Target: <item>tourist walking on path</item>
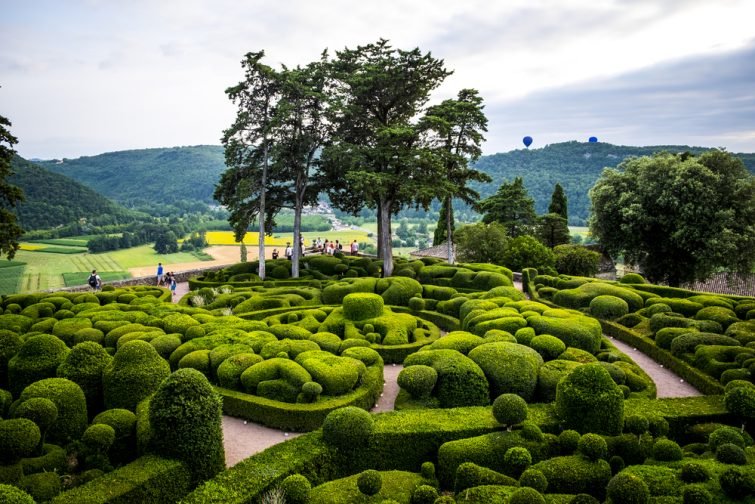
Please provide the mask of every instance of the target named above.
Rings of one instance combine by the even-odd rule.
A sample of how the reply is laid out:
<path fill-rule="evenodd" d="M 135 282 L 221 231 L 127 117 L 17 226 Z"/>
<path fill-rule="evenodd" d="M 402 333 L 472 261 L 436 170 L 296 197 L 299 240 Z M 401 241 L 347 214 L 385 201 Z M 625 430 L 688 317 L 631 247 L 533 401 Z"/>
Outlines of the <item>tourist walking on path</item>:
<path fill-rule="evenodd" d="M 96 269 L 92 270 L 92 271 L 88 281 L 89 286 L 95 291 L 101 290 L 102 286 L 102 279 L 97 273 Z"/>
<path fill-rule="evenodd" d="M 172 294 L 172 297 L 175 298 L 176 294 L 177 284 L 175 276 L 171 273 L 170 276 L 170 290 Z"/>
<path fill-rule="evenodd" d="M 357 240 L 354 240 L 351 245 L 350 252 L 351 252 L 351 256 L 356 256 L 358 255 L 359 247 Z"/>
<path fill-rule="evenodd" d="M 163 266 L 161 262 L 158 263 L 156 278 L 157 276 L 156 283 L 159 286 L 163 285 L 164 279 L 164 270 Z"/>

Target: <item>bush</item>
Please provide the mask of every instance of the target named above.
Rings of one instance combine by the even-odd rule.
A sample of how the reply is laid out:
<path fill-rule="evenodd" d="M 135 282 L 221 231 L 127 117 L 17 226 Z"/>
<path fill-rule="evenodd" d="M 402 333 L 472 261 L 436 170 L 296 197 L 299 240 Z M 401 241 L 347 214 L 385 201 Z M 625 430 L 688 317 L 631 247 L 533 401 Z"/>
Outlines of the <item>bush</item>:
<path fill-rule="evenodd" d="M 193 369 L 183 369 L 175 372 L 162 382 L 150 401 L 149 412 L 149 422 L 153 433 L 152 437 L 156 452 L 162 455 L 179 459 L 186 463 L 191 470 L 194 481 L 199 482 L 210 478 L 225 469 L 222 426 L 222 402 L 220 397 L 211 386 L 204 375 Z"/>
<path fill-rule="evenodd" d="M 43 472 L 25 476 L 19 483 L 19 487 L 28 493 L 36 502 L 46 502 L 52 499 L 60 493 L 61 489 L 61 480 L 59 475 L 53 472 Z M 8 502 L 2 499 L 0 494 L 0 502 Z"/>
<path fill-rule="evenodd" d="M 424 462 L 421 467 L 420 475 L 421 473 L 422 478 L 430 480 L 434 480 L 436 476 L 435 466 L 432 462 Z"/>
<path fill-rule="evenodd" d="M 517 480 L 493 470 L 478 465 L 472 462 L 464 462 L 457 467 L 454 480 L 454 492 L 458 494 L 466 489 L 483 485 L 500 485 L 517 486 Z"/>
<path fill-rule="evenodd" d="M 92 424 L 104 424 L 113 428 L 115 433 L 115 441 L 110 451 L 111 458 L 115 461 L 129 460 L 135 450 L 135 439 L 136 415 L 131 411 L 124 409 L 110 409 L 100 413 L 92 420 Z"/>
<path fill-rule="evenodd" d="M 682 489 L 683 504 L 712 504 L 712 496 L 705 488 L 694 486 L 689 486 Z"/>
<path fill-rule="evenodd" d="M 83 391 L 76 383 L 64 378 L 48 378 L 34 383 L 25 388 L 19 398 L 20 402 L 39 397 L 48 399 L 54 403 L 58 412 L 57 419 L 48 430 L 47 439 L 58 444 L 64 445 L 73 440 L 79 439 L 88 425 L 87 416 L 86 400 Z"/>
<path fill-rule="evenodd" d="M 504 454 L 503 461 L 506 474 L 514 478 L 519 478 L 522 473 L 532 464 L 532 456 L 527 448 L 519 446 L 509 448 Z"/>
<path fill-rule="evenodd" d="M 755 419 L 755 387 L 735 387 L 725 393 L 725 404 L 727 409 L 745 422 L 749 420 Z"/>
<path fill-rule="evenodd" d="M 170 375 L 170 366 L 165 360 L 161 358 L 153 346 L 144 341 L 135 340 L 125 344 L 118 350 L 113 359 L 103 370 L 103 383 L 105 407 L 109 409 L 116 408 L 122 408 L 134 411 L 138 403 L 155 392 L 162 381 Z"/>
<path fill-rule="evenodd" d="M 35 423 L 28 419 L 24 418 L 18 418 L 9 420 L 0 420 L 0 463 L 3 465 L 9 465 L 17 463 L 21 458 L 28 457 L 32 454 L 37 447 L 41 438 L 40 430 Z"/>
<path fill-rule="evenodd" d="M 646 483 L 640 477 L 622 471 L 610 480 L 606 489 L 609 501 L 613 504 L 645 504 L 649 502 L 650 496 L 650 492 Z"/>
<path fill-rule="evenodd" d="M 513 492 L 509 498 L 509 504 L 545 504 L 546 500 L 536 489 L 528 487 L 520 488 Z"/>
<path fill-rule="evenodd" d="M 539 335 L 531 339 L 528 346 L 529 346 L 539 353 L 542 357 L 544 361 L 549 361 L 558 358 L 566 349 L 566 345 L 562 340 L 550 335 Z"/>
<path fill-rule="evenodd" d="M 507 393 L 497 397 L 493 403 L 492 410 L 493 415 L 497 421 L 505 426 L 510 430 L 513 425 L 518 424 L 526 420 L 528 412 L 527 402 L 521 397 L 515 394 Z"/>
<path fill-rule="evenodd" d="M 506 393 L 513 393 L 519 395 L 526 400 L 533 400 L 537 383 L 538 371 L 543 362 L 542 357 L 533 349 L 516 343 L 498 342 L 483 344 L 469 352 L 469 358 L 477 364 L 485 374 L 490 387 L 490 394 L 494 397 Z"/>
<path fill-rule="evenodd" d="M 732 443 L 725 443 L 718 446 L 715 453 L 717 460 L 722 463 L 727 464 L 745 465 L 747 462 L 747 458 L 743 449 L 740 447 Z"/>
<path fill-rule="evenodd" d="M 567 275 L 588 277 L 593 276 L 598 272 L 601 258 L 600 254 L 585 247 L 578 245 L 564 244 L 556 246 L 553 250 L 555 257 L 555 268 L 559 273 Z"/>
<path fill-rule="evenodd" d="M 668 439 L 659 439 L 653 446 L 653 458 L 659 461 L 677 461 L 682 460 L 683 456 L 682 450 L 676 442 Z"/>
<path fill-rule="evenodd" d="M 304 476 L 300 474 L 294 474 L 285 478 L 281 484 L 281 488 L 286 498 L 286 503 L 291 504 L 306 504 L 309 500 L 309 493 L 311 489 L 311 485 L 308 479 Z"/>
<path fill-rule="evenodd" d="M 35 500 L 32 496 L 15 486 L 0 483 L 0 502 L 7 504 L 35 504 Z"/>
<path fill-rule="evenodd" d="M 382 486 L 382 476 L 377 470 L 366 470 L 359 475 L 357 479 L 357 485 L 361 493 L 362 493 L 368 496 L 372 496 L 378 493 Z"/>
<path fill-rule="evenodd" d="M 57 369 L 57 377 L 66 378 L 78 384 L 81 388 L 86 398 L 88 411 L 93 412 L 101 410 L 103 403 L 103 394 L 102 377 L 103 371 L 113 358 L 98 344 L 90 341 L 75 345 L 64 361 Z"/>
<path fill-rule="evenodd" d="M 589 304 L 590 312 L 592 315 L 602 319 L 613 320 L 628 314 L 629 308 L 627 302 L 620 298 L 610 295 L 601 295 L 592 299 Z"/>
<path fill-rule="evenodd" d="M 744 497 L 755 493 L 755 478 L 751 475 L 744 472 L 741 469 L 732 467 L 726 470 L 719 475 L 719 484 L 724 493 L 728 496 L 734 499 L 740 499 Z"/>
<path fill-rule="evenodd" d="M 55 336 L 44 334 L 27 338 L 18 350 L 15 356 L 8 361 L 8 376 L 9 388 L 14 397 L 18 396 L 24 388 L 38 380 L 55 377 L 57 368 L 65 359 L 69 351 L 65 343 Z"/>
<path fill-rule="evenodd" d="M 429 485 L 419 485 L 413 490 L 411 497 L 411 504 L 434 504 L 439 496 L 437 489 Z"/>
<path fill-rule="evenodd" d="M 43 446 L 46 433 L 58 418 L 58 411 L 56 406 L 51 400 L 41 397 L 34 397 L 22 402 L 14 409 L 14 418 L 24 418 L 32 421 L 37 425 L 41 433 L 41 437 L 37 447 L 41 449 Z"/>
<path fill-rule="evenodd" d="M 709 450 L 715 453 L 720 445 L 728 443 L 732 443 L 741 448 L 745 448 L 745 441 L 739 430 L 732 427 L 725 426 L 717 429 L 711 433 L 708 439 Z"/>
<path fill-rule="evenodd" d="M 349 406 L 335 410 L 327 415 L 323 423 L 323 438 L 325 442 L 332 446 L 345 451 L 357 450 L 365 446 L 368 442 L 374 428 L 374 421 L 370 414 L 366 411 L 353 406 Z"/>
<path fill-rule="evenodd" d="M 400 387 L 408 392 L 413 398 L 424 398 L 430 396 L 436 384 L 438 378 L 438 374 L 432 367 L 423 365 L 414 365 L 406 367 L 399 373 L 397 382 Z"/>
<path fill-rule="evenodd" d="M 590 461 L 580 456 L 562 456 L 551 458 L 537 463 L 531 468 L 539 470 L 543 473 L 548 481 L 548 493 L 567 493 L 571 494 L 588 493 L 602 499 L 607 485 L 611 477 L 611 468 L 606 460 Z"/>
<path fill-rule="evenodd" d="M 527 319 L 528 325 L 534 329 L 537 334 L 547 334 L 552 335 L 560 339 L 565 343 L 567 347 L 574 347 L 588 352 L 594 354 L 599 350 L 602 336 L 602 329 L 599 322 L 593 318 L 580 316 L 572 316 L 567 318 L 551 316 L 546 316 L 547 312 L 542 316 L 532 316 Z"/>
<path fill-rule="evenodd" d="M 104 424 L 93 424 L 87 428 L 83 435 L 81 440 L 84 445 L 93 452 L 102 453 L 107 452 L 114 443 L 116 435 L 115 431 L 111 426 Z"/>
<path fill-rule="evenodd" d="M 624 426 L 623 431 L 629 433 L 639 436 L 644 433 L 648 431 L 649 427 L 649 422 L 647 418 L 642 415 L 634 414 L 632 415 L 628 415 L 624 420 Z"/>
<path fill-rule="evenodd" d="M 600 502 L 594 497 L 588 494 L 581 493 L 574 496 L 569 502 L 569 504 L 600 504 Z"/>
<path fill-rule="evenodd" d="M 604 438 L 597 434 L 588 433 L 581 436 L 581 437 L 578 443 L 578 449 L 581 454 L 593 461 L 606 458 L 608 451 L 608 447 Z"/>
<path fill-rule="evenodd" d="M 508 241 L 501 258 L 501 263 L 513 271 L 522 271 L 523 268 L 532 267 L 541 270 L 554 267 L 555 263 L 555 257 L 553 251 L 533 237 L 528 235 L 522 235 Z"/>
<path fill-rule="evenodd" d="M 543 494 L 547 490 L 548 483 L 547 479 L 543 473 L 539 470 L 530 468 L 525 470 L 521 475 L 519 479 L 519 483 L 521 487 L 529 487 L 534 489 Z"/>
<path fill-rule="evenodd" d="M 623 418 L 624 400 L 623 395 L 606 370 L 600 364 L 586 364 L 575 369 L 558 384 L 557 389 L 555 406 L 557 415 L 568 429 L 572 429 L 582 432 L 591 432 L 607 435 L 615 435 L 620 433 L 623 425 Z"/>
<path fill-rule="evenodd" d="M 250 367 L 258 363 L 264 361 L 262 357 L 253 353 L 240 353 L 232 356 L 223 361 L 217 369 L 218 384 L 222 387 L 237 390 L 241 389 L 241 375 Z"/>
<path fill-rule="evenodd" d="M 697 483 L 704 482 L 710 479 L 710 474 L 706 467 L 696 462 L 686 462 L 681 467 L 680 476 L 681 480 L 687 483 Z"/>
<path fill-rule="evenodd" d="M 617 455 L 615 455 L 610 457 L 609 462 L 610 468 L 611 466 L 611 471 L 613 475 L 617 474 L 623 470 L 626 466 L 626 465 L 622 457 Z"/>
<path fill-rule="evenodd" d="M 474 361 L 455 350 L 426 350 L 409 355 L 404 362 L 405 367 L 417 365 L 426 365 L 434 368 L 438 374 L 438 379 L 435 389 L 435 395 L 438 399 L 441 407 L 446 408 L 465 406 L 482 406 L 490 403 L 488 381 L 482 370 Z"/>
<path fill-rule="evenodd" d="M 376 294 L 366 293 L 355 293 L 346 295 L 343 299 L 343 314 L 346 319 L 356 321 L 380 317 L 383 313 L 384 305 L 384 301 L 382 297 Z"/>
<path fill-rule="evenodd" d="M 575 430 L 568 429 L 563 431 L 559 435 L 559 443 L 561 454 L 566 455 L 571 455 L 577 450 L 579 443 L 581 439 L 581 435 Z"/>
<path fill-rule="evenodd" d="M 635 273 L 626 273 L 619 281 L 619 283 L 626 284 L 646 284 L 647 282 L 641 274 Z"/>

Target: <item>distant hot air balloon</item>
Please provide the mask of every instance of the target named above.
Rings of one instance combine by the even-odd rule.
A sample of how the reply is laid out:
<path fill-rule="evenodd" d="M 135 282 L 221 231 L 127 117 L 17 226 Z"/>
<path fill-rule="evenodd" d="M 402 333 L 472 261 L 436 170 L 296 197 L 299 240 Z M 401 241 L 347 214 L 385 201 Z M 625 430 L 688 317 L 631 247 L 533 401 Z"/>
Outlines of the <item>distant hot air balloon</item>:
<path fill-rule="evenodd" d="M 598 142 L 598 138 L 594 136 L 590 136 L 588 140 L 589 143 L 596 143 Z"/>
<path fill-rule="evenodd" d="M 532 144 L 533 140 L 531 136 L 525 136 L 522 141 L 527 148 Z"/>

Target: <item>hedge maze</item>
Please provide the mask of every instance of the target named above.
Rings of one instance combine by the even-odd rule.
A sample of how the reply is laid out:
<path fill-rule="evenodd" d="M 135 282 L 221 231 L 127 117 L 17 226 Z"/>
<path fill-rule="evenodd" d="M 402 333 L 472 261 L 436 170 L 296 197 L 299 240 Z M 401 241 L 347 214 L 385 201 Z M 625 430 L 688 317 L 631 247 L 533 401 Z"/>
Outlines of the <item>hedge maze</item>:
<path fill-rule="evenodd" d="M 630 274 L 620 283 L 523 271 L 526 296 L 513 287 L 511 270 L 486 264 L 447 265 L 433 260 L 397 261 L 394 277 L 381 278 L 378 261 L 337 255 L 306 258 L 301 279 L 291 280 L 289 261 L 268 261 L 271 279 L 263 282 L 255 275 L 256 263 L 243 263 L 191 280 L 192 292 L 174 305 L 169 292 L 155 287 L 107 288 L 101 292 L 3 295 L 0 318 L 0 502 L 67 502 L 250 503 L 263 499 L 294 503 L 368 502 L 431 503 L 578 503 L 585 502 L 642 503 L 753 502 L 755 491 L 755 451 L 751 434 L 755 411 L 755 298 L 709 295 L 650 285 Z M 221 423 L 222 413 L 287 430 L 310 432 L 225 469 Z M 633 344 L 709 395 L 684 399 L 655 399 L 656 385 L 639 367 L 610 343 L 604 333 Z M 394 413 L 368 414 L 383 389 L 383 365 L 403 362 Z"/>

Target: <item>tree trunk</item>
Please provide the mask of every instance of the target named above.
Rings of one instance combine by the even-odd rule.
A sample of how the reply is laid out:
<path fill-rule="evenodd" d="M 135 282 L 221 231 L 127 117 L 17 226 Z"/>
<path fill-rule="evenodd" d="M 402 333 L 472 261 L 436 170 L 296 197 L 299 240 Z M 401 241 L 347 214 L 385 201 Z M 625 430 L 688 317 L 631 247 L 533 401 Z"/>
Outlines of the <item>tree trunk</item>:
<path fill-rule="evenodd" d="M 294 247 L 293 251 L 292 272 L 292 278 L 299 278 L 299 262 L 302 251 L 301 242 L 301 232 L 300 228 L 301 224 L 302 204 L 297 190 L 294 212 L 294 224 L 293 243 Z"/>
<path fill-rule="evenodd" d="M 264 149 L 263 167 L 260 194 L 259 221 L 259 254 L 258 252 L 259 263 L 258 274 L 262 280 L 265 280 L 266 273 L 265 268 L 265 203 L 267 176 L 268 164 L 268 148 L 266 142 Z"/>
<path fill-rule="evenodd" d="M 392 202 L 388 200 L 381 200 L 379 204 L 380 213 L 379 227 L 382 232 L 379 237 L 379 250 L 382 254 L 383 264 L 383 277 L 388 277 L 392 275 L 393 269 L 393 265 L 391 231 L 391 212 Z"/>
<path fill-rule="evenodd" d="M 455 260 L 453 248 L 452 215 L 452 200 L 451 196 L 448 196 L 446 206 L 446 225 L 447 253 L 447 262 L 450 264 L 454 264 Z"/>
<path fill-rule="evenodd" d="M 383 227 L 382 214 L 383 216 L 382 208 L 380 204 L 378 204 L 377 209 L 377 244 L 378 242 L 377 251 L 377 258 L 383 258 L 382 250 L 383 232 Z"/>

